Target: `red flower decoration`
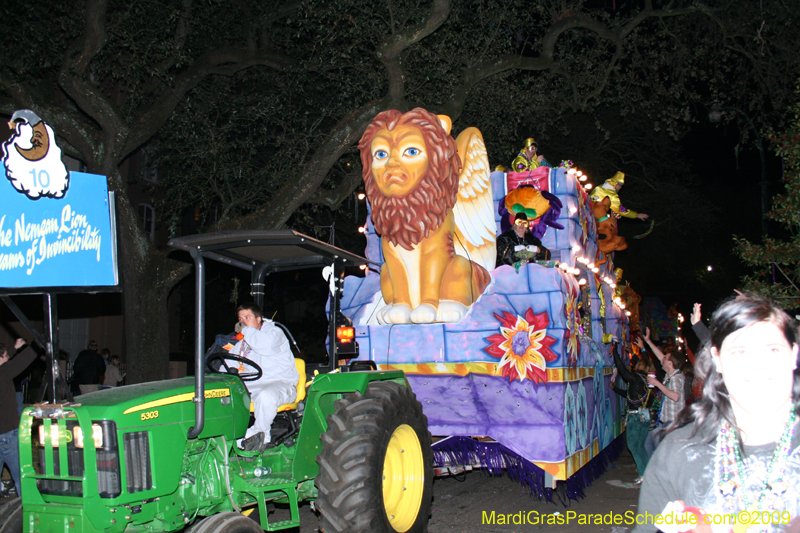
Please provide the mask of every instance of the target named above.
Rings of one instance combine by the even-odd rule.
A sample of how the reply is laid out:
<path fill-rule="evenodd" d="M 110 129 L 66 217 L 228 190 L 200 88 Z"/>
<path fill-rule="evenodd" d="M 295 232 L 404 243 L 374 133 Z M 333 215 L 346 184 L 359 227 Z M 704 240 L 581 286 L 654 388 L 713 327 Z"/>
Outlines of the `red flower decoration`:
<path fill-rule="evenodd" d="M 525 318 L 505 312 L 501 315 L 493 314 L 501 324 L 500 333 L 489 336 L 485 340 L 491 344 L 484 349 L 488 354 L 499 359 L 498 372 L 511 381 L 515 379 L 523 380 L 527 378 L 536 383 L 543 382 L 547 384 L 546 363 L 554 361 L 558 356 L 549 348 L 556 342 L 555 338 L 546 335 L 549 318 L 547 311 L 535 315 L 530 307 L 525 313 Z"/>

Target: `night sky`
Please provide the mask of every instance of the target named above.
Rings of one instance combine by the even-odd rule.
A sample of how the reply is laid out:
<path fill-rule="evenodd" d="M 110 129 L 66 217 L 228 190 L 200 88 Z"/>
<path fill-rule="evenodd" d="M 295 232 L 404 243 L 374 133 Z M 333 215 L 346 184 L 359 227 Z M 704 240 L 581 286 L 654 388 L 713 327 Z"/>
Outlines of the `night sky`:
<path fill-rule="evenodd" d="M 736 123 L 715 125 L 703 120 L 680 142 L 695 176 L 692 192 L 713 203 L 718 222 L 717 227 L 698 227 L 692 229 L 700 235 L 695 240 L 684 234 L 672 239 L 657 229 L 643 241 L 632 241 L 629 249 L 616 254 L 615 264 L 623 269 L 634 290 L 643 297 L 658 296 L 667 307 L 675 303 L 686 319 L 683 332 L 692 348 L 698 344 L 687 322 L 694 302 L 702 303 L 703 317 L 707 320 L 720 302 L 733 294 L 733 290 L 741 287 L 740 278 L 752 271 L 734 255 L 733 235 L 744 237 L 757 244 L 761 238 L 761 163 L 758 151 L 752 137 L 735 152 L 741 138 Z M 767 140 L 763 140 L 770 201 L 772 196 L 782 192 L 782 161 L 772 153 Z M 783 230 L 778 223 L 769 223 L 769 236 L 782 236 Z M 653 247 L 663 248 L 656 260 Z M 628 225 L 629 234 L 640 232 L 639 224 L 632 233 Z M 620 194 L 625 205 L 625 188 Z"/>

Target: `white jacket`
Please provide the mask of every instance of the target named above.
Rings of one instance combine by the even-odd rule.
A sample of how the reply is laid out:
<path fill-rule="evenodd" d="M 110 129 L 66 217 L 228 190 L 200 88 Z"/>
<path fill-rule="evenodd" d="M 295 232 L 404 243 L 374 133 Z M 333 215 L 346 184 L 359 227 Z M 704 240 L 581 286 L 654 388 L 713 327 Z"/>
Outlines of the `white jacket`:
<path fill-rule="evenodd" d="M 294 357 L 291 351 L 289 342 L 284 332 L 269 319 L 263 319 L 260 330 L 246 325 L 241 332 L 244 336 L 243 340 L 236 343 L 229 353 L 249 358 L 263 369 L 263 376 L 255 382 L 260 384 L 269 382 L 282 381 L 288 382 L 294 385 L 299 381 L 299 375 L 295 366 Z"/>

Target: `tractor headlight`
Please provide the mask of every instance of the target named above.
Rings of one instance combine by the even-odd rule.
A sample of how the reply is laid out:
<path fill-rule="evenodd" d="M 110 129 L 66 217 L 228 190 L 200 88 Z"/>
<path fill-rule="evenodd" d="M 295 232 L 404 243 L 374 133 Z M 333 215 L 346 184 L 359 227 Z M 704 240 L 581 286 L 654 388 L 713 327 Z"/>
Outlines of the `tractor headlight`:
<path fill-rule="evenodd" d="M 103 448 L 103 431 L 100 425 L 94 424 L 92 426 L 92 436 L 95 448 Z M 84 448 L 84 437 L 82 429 L 80 426 L 75 426 L 73 430 L 75 446 L 80 449 Z"/>
<path fill-rule="evenodd" d="M 52 447 L 59 447 L 59 428 L 57 424 L 52 424 L 50 427 L 50 441 Z M 46 438 L 45 433 L 45 429 L 43 425 L 38 426 L 39 442 L 40 446 L 44 447 Z"/>

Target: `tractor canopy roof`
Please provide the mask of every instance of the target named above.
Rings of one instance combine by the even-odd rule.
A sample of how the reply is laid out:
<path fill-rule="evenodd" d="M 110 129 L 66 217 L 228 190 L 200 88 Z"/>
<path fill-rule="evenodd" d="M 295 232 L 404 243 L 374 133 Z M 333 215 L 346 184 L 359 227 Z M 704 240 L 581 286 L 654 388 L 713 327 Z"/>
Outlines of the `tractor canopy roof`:
<path fill-rule="evenodd" d="M 289 229 L 277 230 L 242 230 L 207 233 L 174 238 L 169 241 L 169 246 L 252 271 L 264 268 L 266 273 L 302 268 L 323 266 L 335 263 L 340 267 L 364 265 L 370 262 L 366 258 Z"/>

